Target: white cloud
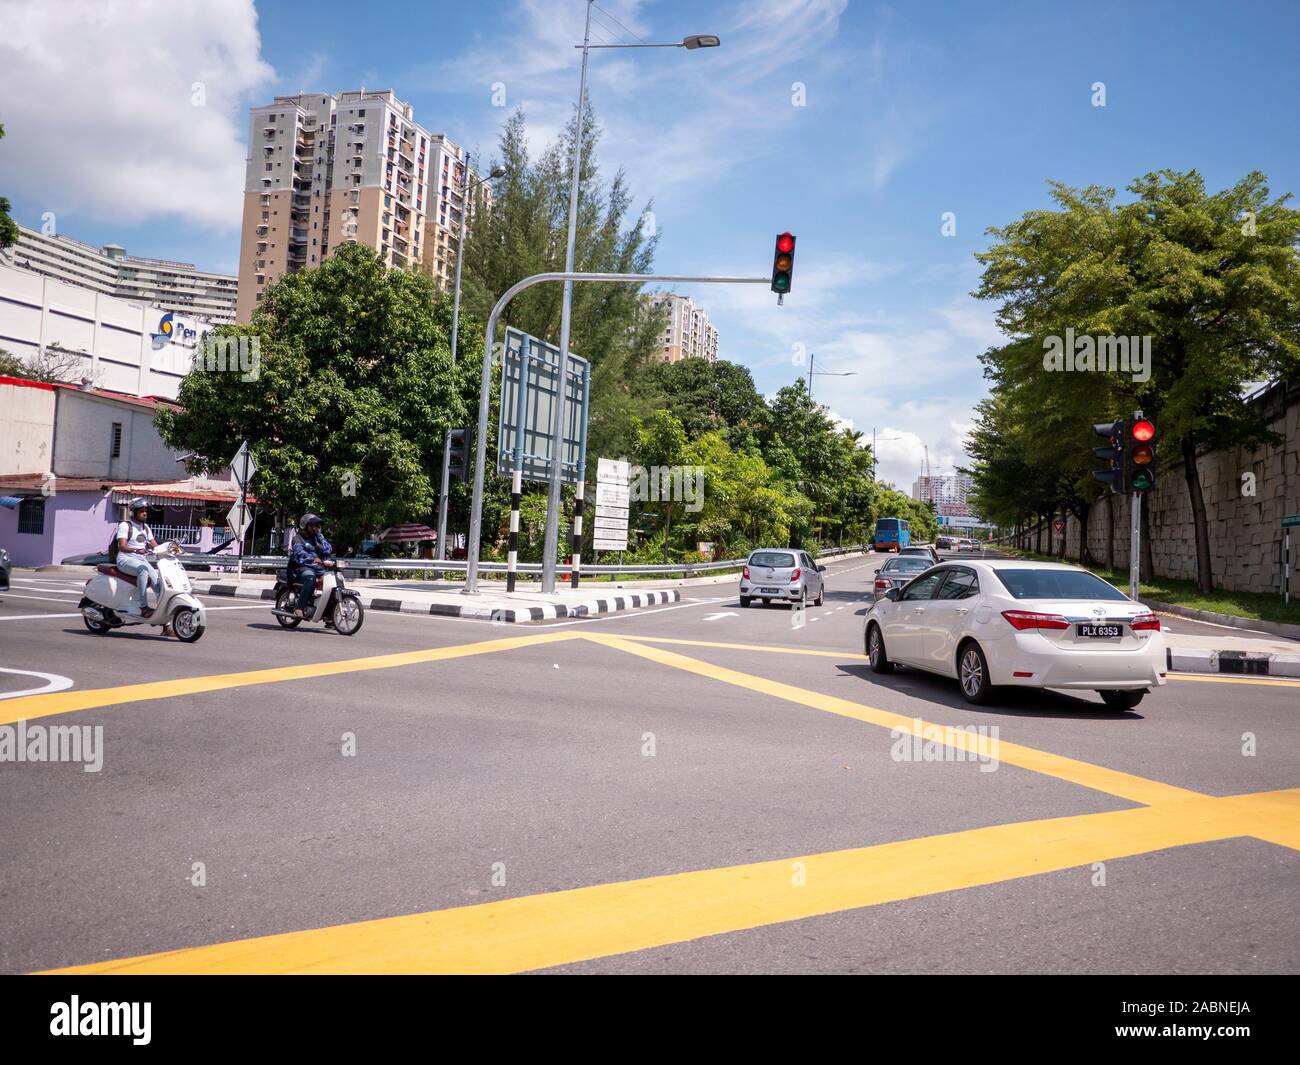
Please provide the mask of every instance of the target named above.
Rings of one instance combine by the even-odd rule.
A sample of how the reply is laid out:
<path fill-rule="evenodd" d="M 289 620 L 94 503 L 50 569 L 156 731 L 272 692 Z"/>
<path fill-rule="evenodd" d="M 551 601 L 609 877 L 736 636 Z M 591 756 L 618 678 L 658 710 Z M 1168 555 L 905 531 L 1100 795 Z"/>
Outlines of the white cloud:
<path fill-rule="evenodd" d="M 274 81 L 274 71 L 262 59 L 253 0 L 229 0 L 183 3 L 166 0 L 29 2 L 0 0 L 0 99 L 4 100 L 5 141 L 0 142 L 7 190 L 57 213 L 72 212 L 125 225 L 170 218 L 228 232 L 239 228 L 245 169 L 247 108 L 252 96 Z M 196 90 L 205 95 L 204 106 L 193 105 Z"/>

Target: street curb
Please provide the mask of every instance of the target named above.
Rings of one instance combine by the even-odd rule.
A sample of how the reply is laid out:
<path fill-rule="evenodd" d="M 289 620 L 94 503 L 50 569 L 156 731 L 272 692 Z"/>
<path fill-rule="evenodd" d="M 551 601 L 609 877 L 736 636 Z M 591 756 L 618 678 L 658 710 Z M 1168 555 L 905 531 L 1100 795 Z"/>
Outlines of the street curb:
<path fill-rule="evenodd" d="M 1167 646 L 1167 668 L 1170 672 L 1300 677 L 1300 655 L 1286 655 L 1251 652 L 1236 650 L 1175 649 Z"/>
<path fill-rule="evenodd" d="M 1211 611 L 1189 608 L 1144 598 L 1142 602 L 1151 608 L 1193 620 L 1199 620 L 1241 629 L 1253 630 L 1296 639 L 1300 639 L 1300 625 L 1242 618 Z"/>
<path fill-rule="evenodd" d="M 470 604 L 433 604 L 385 597 L 360 595 L 363 607 L 375 611 L 481 620 L 505 624 L 515 624 L 569 617 L 580 618 L 656 605 L 680 602 L 681 594 L 675 590 L 657 590 L 588 600 L 575 604 L 558 604 L 552 603 L 515 608 L 495 608 Z M 274 588 L 247 588 L 232 584 L 212 584 L 205 590 L 196 589 L 200 594 L 267 601 L 275 600 Z"/>

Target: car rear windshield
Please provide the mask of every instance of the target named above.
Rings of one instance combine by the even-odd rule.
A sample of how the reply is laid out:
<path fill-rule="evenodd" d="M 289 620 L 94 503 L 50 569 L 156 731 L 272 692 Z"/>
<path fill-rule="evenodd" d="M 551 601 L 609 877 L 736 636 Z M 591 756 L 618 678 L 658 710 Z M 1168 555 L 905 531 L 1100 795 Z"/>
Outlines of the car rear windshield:
<path fill-rule="evenodd" d="M 792 568 L 795 564 L 794 558 L 790 553 L 769 551 L 758 551 L 750 556 L 749 565 L 772 568 Z"/>
<path fill-rule="evenodd" d="M 897 571 L 901 570 L 914 571 L 920 571 L 930 568 L 931 563 L 928 558 L 915 556 L 899 556 L 901 557 L 887 561 L 883 569 L 887 571 Z"/>
<path fill-rule="evenodd" d="M 1039 568 L 1019 568 L 1015 569 L 996 569 L 996 576 L 1011 595 L 1017 599 L 1107 600 L 1126 600 L 1126 596 L 1106 582 L 1086 571 L 1062 570 Z"/>

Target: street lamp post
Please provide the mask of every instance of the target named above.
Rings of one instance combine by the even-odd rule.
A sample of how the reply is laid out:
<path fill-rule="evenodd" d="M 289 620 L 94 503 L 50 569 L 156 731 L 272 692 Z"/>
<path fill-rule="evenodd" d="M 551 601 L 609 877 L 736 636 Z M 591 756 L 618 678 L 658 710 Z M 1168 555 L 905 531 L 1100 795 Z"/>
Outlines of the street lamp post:
<path fill-rule="evenodd" d="M 466 156 L 466 179 L 463 193 L 457 241 L 457 253 L 453 305 L 453 317 L 450 344 L 451 363 L 454 369 L 457 360 L 458 342 L 458 327 L 463 259 L 463 247 L 470 192 L 475 185 L 485 185 L 486 181 L 505 175 L 505 168 L 499 166 L 493 169 L 486 179 L 472 177 L 472 156 Z M 446 560 L 446 532 L 449 495 L 449 456 L 451 433 L 449 428 L 444 435 L 436 548 L 436 557 L 438 561 Z"/>
<path fill-rule="evenodd" d="M 543 552 L 542 591 L 547 594 L 555 590 L 556 560 L 563 465 L 562 447 L 572 306 L 572 280 L 566 280 L 563 287 L 562 310 L 556 391 L 551 428 L 552 456 Z M 692 50 L 720 46 L 720 39 L 713 35 L 692 35 L 679 42 L 657 44 L 643 43 L 632 45 L 591 45 L 590 38 L 592 0 L 588 0 L 583 44 L 576 46 L 582 50 L 580 85 L 576 115 L 564 274 L 572 274 L 574 269 L 577 215 L 583 130 L 583 109 L 585 104 L 588 55 L 593 48 L 643 48 L 680 47 Z M 585 471 L 578 471 L 580 478 Z"/>
<path fill-rule="evenodd" d="M 813 383 L 813 376 L 833 376 L 844 377 L 856 375 L 855 371 L 840 372 L 824 371 L 815 371 L 814 367 L 815 361 L 815 354 L 810 354 L 810 368 L 808 374 L 808 384 L 809 398 L 812 399 Z"/>

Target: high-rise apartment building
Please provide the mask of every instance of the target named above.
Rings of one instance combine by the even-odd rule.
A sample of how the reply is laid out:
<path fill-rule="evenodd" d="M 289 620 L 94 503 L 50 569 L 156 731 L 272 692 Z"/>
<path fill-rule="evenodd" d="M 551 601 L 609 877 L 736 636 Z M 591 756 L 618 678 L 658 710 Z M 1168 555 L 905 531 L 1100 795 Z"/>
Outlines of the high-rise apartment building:
<path fill-rule="evenodd" d="M 392 90 L 373 91 L 359 90 L 330 95 L 325 93 L 275 97 L 273 104 L 252 108 L 245 190 L 239 278 L 238 321 L 248 322 L 270 283 L 285 273 L 319 266 L 330 252 L 347 243 L 362 243 L 376 250 L 387 266 L 414 270 L 423 257 L 430 134 L 413 120 L 413 107 L 398 100 Z"/>
<path fill-rule="evenodd" d="M 922 475 L 915 479 L 912 492 L 916 501 L 930 501 L 936 504 L 967 505 L 970 494 L 974 491 L 974 480 L 968 473 L 950 474 L 926 476 Z"/>
<path fill-rule="evenodd" d="M 443 134 L 434 134 L 431 139 L 429 182 L 429 207 L 425 231 L 425 251 L 421 269 L 432 277 L 445 292 L 453 288 L 462 211 L 470 211 L 470 217 L 466 219 L 467 228 L 472 225 L 475 196 L 480 196 L 486 206 L 491 204 L 491 188 L 478 182 L 478 175 L 467 163 L 466 153 Z"/>
<path fill-rule="evenodd" d="M 112 243 L 98 248 L 66 236 L 45 234 L 20 225 L 18 242 L 5 253 L 6 262 L 15 267 L 110 296 L 205 319 L 214 324 L 226 324 L 235 321 L 237 279 L 231 275 L 199 270 L 192 264 L 127 255 L 123 247 Z"/>
<path fill-rule="evenodd" d="M 706 310 L 695 305 L 692 298 L 669 293 L 651 293 L 648 297 L 653 306 L 667 305 L 669 309 L 668 321 L 662 334 L 657 356 L 658 360 L 672 363 L 687 358 L 701 358 L 710 361 L 717 361 L 718 331 L 710 322 Z"/>

